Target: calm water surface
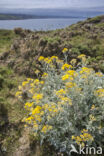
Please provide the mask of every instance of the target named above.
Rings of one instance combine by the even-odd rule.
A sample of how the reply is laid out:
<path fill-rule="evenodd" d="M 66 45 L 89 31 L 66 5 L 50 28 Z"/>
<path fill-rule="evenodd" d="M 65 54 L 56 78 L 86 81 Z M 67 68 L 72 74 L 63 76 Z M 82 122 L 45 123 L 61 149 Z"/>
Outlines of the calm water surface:
<path fill-rule="evenodd" d="M 63 28 L 75 23 L 78 23 L 76 22 L 84 20 L 84 18 L 69 18 L 67 19 L 63 18 L 59 18 L 57 19 L 36 19 L 20 20 L 0 20 L 0 29 L 14 29 L 16 27 L 21 27 L 25 29 L 38 30 L 51 30 Z"/>

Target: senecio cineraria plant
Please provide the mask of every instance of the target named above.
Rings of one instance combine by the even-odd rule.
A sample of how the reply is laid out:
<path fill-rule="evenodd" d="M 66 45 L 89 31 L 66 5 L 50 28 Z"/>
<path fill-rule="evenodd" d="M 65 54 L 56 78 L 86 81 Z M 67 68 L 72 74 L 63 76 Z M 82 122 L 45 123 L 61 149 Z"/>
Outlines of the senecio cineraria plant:
<path fill-rule="evenodd" d="M 86 56 L 83 54 L 72 60 L 68 64 L 67 57 L 67 53 L 68 49 L 64 47 L 63 52 L 65 56 L 65 60 L 60 60 L 57 56 L 47 57 L 40 56 L 38 60 L 43 65 L 43 69 L 44 73 L 40 79 L 35 79 L 27 78 L 27 80 L 23 82 L 21 86 L 19 86 L 19 90 L 15 95 L 22 99 L 22 95 L 25 91 L 27 93 L 28 99 L 23 107 L 27 110 L 27 116 L 23 120 L 26 124 L 28 126 L 32 127 L 35 136 L 39 136 L 41 144 L 45 141 L 54 146 L 57 151 L 70 155 L 71 144 L 72 145 L 77 148 L 80 144 L 83 147 L 87 145 L 95 147 L 100 146 L 102 147 L 104 142 L 103 137 L 104 139 L 104 126 L 103 128 L 104 120 L 104 75 L 100 72 L 95 72 L 92 68 L 88 68 L 86 64 L 87 60 Z M 80 65 L 77 65 L 77 68 L 75 67 L 77 63 L 77 59 L 81 61 Z M 36 74 L 38 75 L 39 71 L 37 69 Z"/>

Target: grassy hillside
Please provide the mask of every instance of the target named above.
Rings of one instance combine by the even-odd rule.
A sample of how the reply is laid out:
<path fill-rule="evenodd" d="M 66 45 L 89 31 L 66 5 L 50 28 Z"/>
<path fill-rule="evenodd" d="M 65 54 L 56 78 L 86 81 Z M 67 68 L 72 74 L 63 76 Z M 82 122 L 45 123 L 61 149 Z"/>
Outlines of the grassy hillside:
<path fill-rule="evenodd" d="M 1 156 L 4 154 L 9 154 L 9 152 L 13 151 L 13 149 L 12 147 L 16 148 L 15 147 L 16 144 L 18 139 L 21 135 L 21 131 L 20 131 L 22 127 L 21 122 L 21 120 L 23 116 L 23 112 L 22 108 L 23 108 L 20 103 L 19 103 L 15 97 L 16 87 L 17 89 L 18 83 L 19 82 L 21 82 L 21 78 L 13 72 L 10 68 L 0 65 L 0 122 L 0 154 Z M 15 143 L 14 147 L 13 145 L 13 141 Z M 11 80 L 12 78 L 12 82 Z"/>
<path fill-rule="evenodd" d="M 6 30 L 0 29 L 0 53 L 3 52 L 9 51 L 9 50 L 11 46 L 12 42 L 16 36 L 14 32 L 10 30 Z"/>
<path fill-rule="evenodd" d="M 89 66 L 94 67 L 97 71 L 101 69 L 104 73 L 104 16 L 101 16 L 90 19 L 83 22 L 78 22 L 78 23 L 64 29 L 57 30 L 44 32 L 41 31 L 37 32 L 33 32 L 29 30 L 23 30 L 20 28 L 13 30 L 15 31 L 4 30 L 0 30 L 0 118 L 2 122 L 0 124 L 0 156 L 4 155 L 9 156 L 17 149 L 19 149 L 20 144 L 19 139 L 24 135 L 24 131 L 22 123 L 21 125 L 21 120 L 25 113 L 23 110 L 23 106 L 19 103 L 15 97 L 15 93 L 19 84 L 27 77 L 31 77 L 35 78 L 36 76 L 34 70 L 38 68 L 38 60 L 37 60 L 40 55 L 47 56 L 57 55 L 59 58 L 63 58 L 62 48 L 69 48 L 68 59 L 76 58 L 80 53 L 90 56 L 89 61 Z M 31 136 L 33 145 L 35 144 Z M 34 145 L 30 147 L 33 149 Z"/>
<path fill-rule="evenodd" d="M 14 20 L 21 19 L 21 18 L 11 15 L 0 14 L 0 20 Z"/>
<path fill-rule="evenodd" d="M 29 19 L 34 18 L 36 17 L 31 15 L 27 15 L 15 14 L 0 14 L 0 20 L 18 20 Z"/>
<path fill-rule="evenodd" d="M 28 75 L 28 76 L 33 74 L 33 68 L 39 55 L 47 56 L 58 55 L 59 57 L 63 57 L 62 50 L 65 47 L 69 49 L 69 59 L 74 58 L 72 57 L 76 58 L 79 54 L 83 53 L 91 57 L 89 60 L 89 65 L 93 66 L 96 70 L 100 70 L 104 71 L 104 50 L 103 52 L 104 46 L 104 16 L 99 16 L 101 17 L 96 17 L 92 19 L 89 19 L 83 22 L 80 22 L 64 29 L 57 30 L 44 32 L 33 32 L 19 29 L 15 30 L 16 34 L 18 34 L 20 37 L 13 42 L 12 47 L 9 54 L 8 53 L 8 57 L 5 58 L 5 62 L 9 62 L 9 65 L 13 63 L 14 64 L 13 69 L 19 73 L 24 73 Z"/>

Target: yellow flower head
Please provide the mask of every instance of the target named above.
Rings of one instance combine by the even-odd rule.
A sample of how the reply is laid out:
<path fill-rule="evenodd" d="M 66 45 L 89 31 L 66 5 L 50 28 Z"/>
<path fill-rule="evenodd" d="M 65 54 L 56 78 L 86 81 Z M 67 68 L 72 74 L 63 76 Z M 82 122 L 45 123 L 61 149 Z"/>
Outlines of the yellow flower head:
<path fill-rule="evenodd" d="M 98 72 L 97 71 L 96 76 L 102 77 L 104 75 L 100 72 Z"/>
<path fill-rule="evenodd" d="M 48 73 L 43 73 L 42 77 L 47 77 L 48 75 Z"/>
<path fill-rule="evenodd" d="M 94 110 L 95 109 L 95 105 L 92 105 L 91 110 Z"/>
<path fill-rule="evenodd" d="M 76 71 L 73 70 L 69 70 L 65 72 L 68 74 L 69 74 L 69 76 L 77 77 L 77 75 L 78 75 Z"/>
<path fill-rule="evenodd" d="M 18 86 L 18 89 L 21 90 L 22 90 L 22 86 Z"/>
<path fill-rule="evenodd" d="M 42 56 L 40 56 L 38 60 L 39 61 L 43 61 L 45 58 Z"/>
<path fill-rule="evenodd" d="M 39 126 L 36 122 L 33 122 L 33 128 L 36 130 L 38 130 Z"/>
<path fill-rule="evenodd" d="M 79 136 L 74 137 L 76 136 L 72 136 L 72 139 L 76 141 L 77 144 L 81 144 L 82 146 L 86 146 L 85 145 L 86 140 L 88 142 L 89 141 L 93 141 L 94 140 L 92 135 L 88 133 L 88 130 L 83 129 L 81 133 L 83 133 Z"/>
<path fill-rule="evenodd" d="M 37 101 L 42 99 L 43 98 L 43 94 L 39 94 L 35 93 L 33 96 L 33 99 Z"/>
<path fill-rule="evenodd" d="M 75 136 L 72 136 L 72 140 L 76 139 L 75 138 Z"/>
<path fill-rule="evenodd" d="M 33 81 L 35 79 L 29 78 L 27 78 L 28 83 L 29 81 Z"/>
<path fill-rule="evenodd" d="M 50 64 L 52 61 L 50 57 L 48 57 L 44 59 L 44 62 L 48 64 Z"/>
<path fill-rule="evenodd" d="M 29 82 L 28 81 L 24 81 L 23 83 L 22 81 L 22 86 L 25 87 Z"/>
<path fill-rule="evenodd" d="M 93 71 L 92 68 L 83 67 L 80 72 L 80 74 L 83 74 L 84 73 L 88 75 Z"/>
<path fill-rule="evenodd" d="M 32 102 L 33 103 L 27 102 L 25 103 L 25 107 L 32 107 L 34 103 Z"/>
<path fill-rule="evenodd" d="M 39 114 L 42 108 L 43 107 L 37 106 L 36 107 L 34 110 L 33 108 L 32 115 Z"/>
<path fill-rule="evenodd" d="M 43 126 L 43 127 L 41 131 L 42 133 L 46 133 L 48 131 L 52 129 L 52 126 L 47 125 Z"/>
<path fill-rule="evenodd" d="M 61 69 L 64 70 L 71 68 L 72 68 L 72 66 L 68 64 L 64 64 Z"/>
<path fill-rule="evenodd" d="M 72 100 L 70 98 L 66 97 L 61 97 L 62 102 L 60 103 L 63 104 L 67 103 L 72 106 Z"/>
<path fill-rule="evenodd" d="M 33 85 L 39 85 L 39 79 L 35 79 L 33 83 L 35 84 Z"/>
<path fill-rule="evenodd" d="M 19 97 L 23 94 L 21 93 L 23 92 L 20 91 L 16 92 L 15 96 L 18 97 Z"/>
<path fill-rule="evenodd" d="M 64 53 L 65 53 L 69 50 L 66 48 L 65 48 L 61 51 Z"/>
<path fill-rule="evenodd" d="M 57 56 L 53 56 L 52 55 L 51 60 L 58 60 L 58 57 Z"/>
<path fill-rule="evenodd" d="M 59 89 L 61 90 L 56 91 L 56 95 L 61 95 L 66 94 L 66 91 L 63 89 Z"/>
<path fill-rule="evenodd" d="M 67 74 L 62 76 L 62 80 L 64 81 L 68 79 L 69 79 L 69 75 Z"/>
<path fill-rule="evenodd" d="M 84 54 L 82 54 L 78 56 L 79 59 L 87 56 Z"/>
<path fill-rule="evenodd" d="M 100 97 L 104 97 L 104 89 L 102 88 L 99 89 L 95 91 L 95 95 L 99 96 Z"/>
<path fill-rule="evenodd" d="M 72 88 L 76 86 L 76 84 L 71 82 L 68 82 L 65 84 L 66 88 Z"/>

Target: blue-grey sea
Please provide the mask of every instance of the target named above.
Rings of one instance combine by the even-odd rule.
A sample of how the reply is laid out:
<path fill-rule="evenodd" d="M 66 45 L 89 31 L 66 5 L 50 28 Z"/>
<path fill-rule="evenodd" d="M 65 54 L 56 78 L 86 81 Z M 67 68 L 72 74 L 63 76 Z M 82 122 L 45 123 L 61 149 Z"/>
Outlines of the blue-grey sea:
<path fill-rule="evenodd" d="M 13 29 L 17 27 L 20 27 L 25 29 L 38 30 L 53 30 L 67 27 L 68 26 L 78 22 L 79 21 L 81 21 L 85 19 L 86 18 L 50 18 L 46 19 L 36 19 L 20 20 L 0 20 L 0 29 Z"/>

